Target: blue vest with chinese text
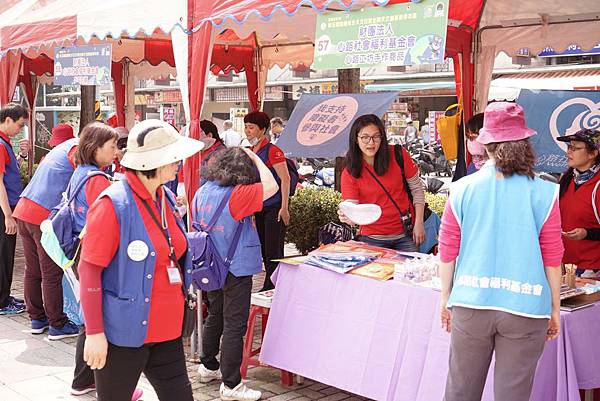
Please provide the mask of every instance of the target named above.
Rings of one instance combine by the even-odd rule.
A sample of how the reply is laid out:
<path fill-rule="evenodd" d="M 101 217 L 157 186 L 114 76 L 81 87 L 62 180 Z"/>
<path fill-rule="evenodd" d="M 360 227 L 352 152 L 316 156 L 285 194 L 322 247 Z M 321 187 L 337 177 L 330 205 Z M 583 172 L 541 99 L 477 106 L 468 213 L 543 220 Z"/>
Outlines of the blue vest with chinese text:
<path fill-rule="evenodd" d="M 6 169 L 4 173 L 3 182 L 8 196 L 9 206 L 13 207 L 17 204 L 20 196 L 23 189 L 23 185 L 21 179 L 19 167 L 18 163 L 11 144 L 0 137 L 0 145 L 4 146 L 10 158 L 10 163 L 6 165 Z"/>
<path fill-rule="evenodd" d="M 49 210 L 52 209 L 60 203 L 63 193 L 66 189 L 75 169 L 69 160 L 68 155 L 72 148 L 78 144 L 79 138 L 73 138 L 62 143 L 55 147 L 48 153 L 40 164 L 27 187 L 21 196 L 26 198 L 36 203 Z"/>
<path fill-rule="evenodd" d="M 536 318 L 549 318 L 551 313 L 551 295 L 545 272 L 539 241 L 540 232 L 558 196 L 559 186 L 548 182 L 519 175 L 506 178 L 498 176 L 494 163 L 488 162 L 481 170 L 456 182 L 452 189 L 449 201 L 461 230 L 460 251 L 457 259 L 452 291 L 447 306 L 461 306 L 470 308 L 499 310 L 522 316 Z"/>
<path fill-rule="evenodd" d="M 117 253 L 102 274 L 103 310 L 103 318 L 106 337 L 110 343 L 118 346 L 129 347 L 139 347 L 143 345 L 147 335 L 148 320 L 156 257 L 155 251 L 130 187 L 126 180 L 122 180 L 106 189 L 100 197 L 107 196 L 111 199 L 120 227 L 120 243 Z M 147 247 L 147 256 L 139 261 L 130 258 L 131 248 L 136 245 L 135 241 L 142 241 Z M 186 251 L 184 267 L 184 288 L 188 288 L 191 284 L 191 259 Z M 165 190 L 168 199 L 166 203 L 173 212 L 174 197 L 169 191 Z M 185 234 L 185 229 L 180 218 L 176 218 L 179 227 Z"/>
<path fill-rule="evenodd" d="M 88 210 L 90 206 L 87 201 L 86 192 L 86 188 L 88 181 L 76 195 L 70 206 L 74 222 L 74 230 L 79 233 L 80 233 L 85 225 Z M 87 177 L 89 173 L 96 171 L 101 171 L 98 167 L 91 165 L 80 165 L 75 170 L 71 178 L 69 185 L 69 192 L 66 197 L 71 197 L 71 191 L 78 187 L 81 181 Z"/>
<path fill-rule="evenodd" d="M 232 260 L 229 271 L 236 277 L 248 276 L 259 273 L 262 269 L 262 259 L 260 242 L 252 216 L 248 216 L 241 220 L 243 226 L 238 245 Z M 228 187 L 223 187 L 212 181 L 207 181 L 197 192 L 193 201 L 193 221 L 205 226 L 210 221 L 223 197 L 228 195 Z M 235 221 L 230 212 L 228 201 L 221 215 L 210 233 L 211 238 L 214 242 L 222 259 L 226 257 L 236 229 L 239 222 Z"/>

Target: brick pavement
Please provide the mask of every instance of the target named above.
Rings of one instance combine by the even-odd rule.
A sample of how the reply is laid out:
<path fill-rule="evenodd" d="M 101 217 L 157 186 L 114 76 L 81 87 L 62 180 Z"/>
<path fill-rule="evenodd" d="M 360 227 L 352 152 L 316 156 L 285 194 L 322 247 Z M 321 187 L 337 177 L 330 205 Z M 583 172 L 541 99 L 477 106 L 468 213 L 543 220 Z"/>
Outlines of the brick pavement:
<path fill-rule="evenodd" d="M 76 339 L 72 338 L 59 341 L 48 341 L 46 335 L 35 336 L 28 333 L 29 319 L 25 314 L 16 316 L 0 316 L 0 401 L 39 401 L 72 400 L 88 401 L 97 400 L 92 394 L 74 398 L 68 394 L 72 377 Z M 263 400 L 274 401 L 295 401 L 320 400 L 328 401 L 347 400 L 365 400 L 365 398 L 307 379 L 300 383 L 286 388 L 280 384 L 279 370 L 261 367 L 249 368 L 246 382 L 250 387 L 263 391 Z M 197 364 L 189 361 L 188 368 L 196 401 L 219 400 L 219 383 L 215 382 L 207 384 L 200 383 L 196 374 Z M 13 288 L 13 295 L 23 296 L 23 281 L 24 261 L 22 249 L 18 240 Z M 144 390 L 143 401 L 154 401 L 158 400 L 148 381 L 142 377 L 138 386 Z M 256 275 L 254 284 L 255 290 L 262 284 L 263 275 Z M 286 254 L 294 253 L 293 247 L 286 247 Z M 257 321 L 257 331 L 260 326 Z"/>

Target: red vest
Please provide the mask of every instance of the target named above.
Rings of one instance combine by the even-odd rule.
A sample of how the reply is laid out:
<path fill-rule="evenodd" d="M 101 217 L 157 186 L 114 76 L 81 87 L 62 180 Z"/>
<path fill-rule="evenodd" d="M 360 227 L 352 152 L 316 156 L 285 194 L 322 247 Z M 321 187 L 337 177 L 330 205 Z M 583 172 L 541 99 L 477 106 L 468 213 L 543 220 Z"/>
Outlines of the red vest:
<path fill-rule="evenodd" d="M 597 173 L 594 177 L 582 185 L 576 191 L 572 180 L 567 190 L 560 199 L 560 208 L 563 231 L 569 231 L 578 228 L 598 228 L 600 225 L 597 220 L 592 207 L 592 192 L 596 184 L 600 179 L 600 173 Z M 576 264 L 579 268 L 600 269 L 600 244 L 598 241 L 582 240 L 570 240 L 563 237 L 565 251 L 563 259 L 563 263 L 571 263 Z M 600 188 L 598 188 L 596 195 L 596 207 L 600 213 Z"/>

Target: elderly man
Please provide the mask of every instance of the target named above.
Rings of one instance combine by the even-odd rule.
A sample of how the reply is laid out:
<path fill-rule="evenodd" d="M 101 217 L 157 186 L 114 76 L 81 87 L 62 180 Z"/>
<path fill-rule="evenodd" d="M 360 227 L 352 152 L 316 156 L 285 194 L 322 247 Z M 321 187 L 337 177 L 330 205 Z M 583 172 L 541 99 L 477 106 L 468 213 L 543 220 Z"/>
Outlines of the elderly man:
<path fill-rule="evenodd" d="M 221 138 L 226 147 L 231 147 L 240 146 L 241 141 L 242 139 L 239 133 L 236 132 L 233 128 L 233 122 L 230 120 L 226 120 L 223 124 L 223 130 L 224 130 L 221 134 Z"/>

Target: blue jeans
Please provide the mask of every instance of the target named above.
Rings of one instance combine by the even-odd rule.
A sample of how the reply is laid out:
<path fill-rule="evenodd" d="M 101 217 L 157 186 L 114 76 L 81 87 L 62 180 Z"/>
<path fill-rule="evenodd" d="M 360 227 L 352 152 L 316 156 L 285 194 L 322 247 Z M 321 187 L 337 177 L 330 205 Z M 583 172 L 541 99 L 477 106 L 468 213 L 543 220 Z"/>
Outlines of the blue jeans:
<path fill-rule="evenodd" d="M 387 240 L 375 239 L 371 237 L 367 236 L 359 236 L 358 239 L 359 241 L 375 246 L 407 252 L 417 252 L 418 250 L 416 245 L 413 240 L 412 236 L 407 236 L 397 239 L 391 240 Z"/>

